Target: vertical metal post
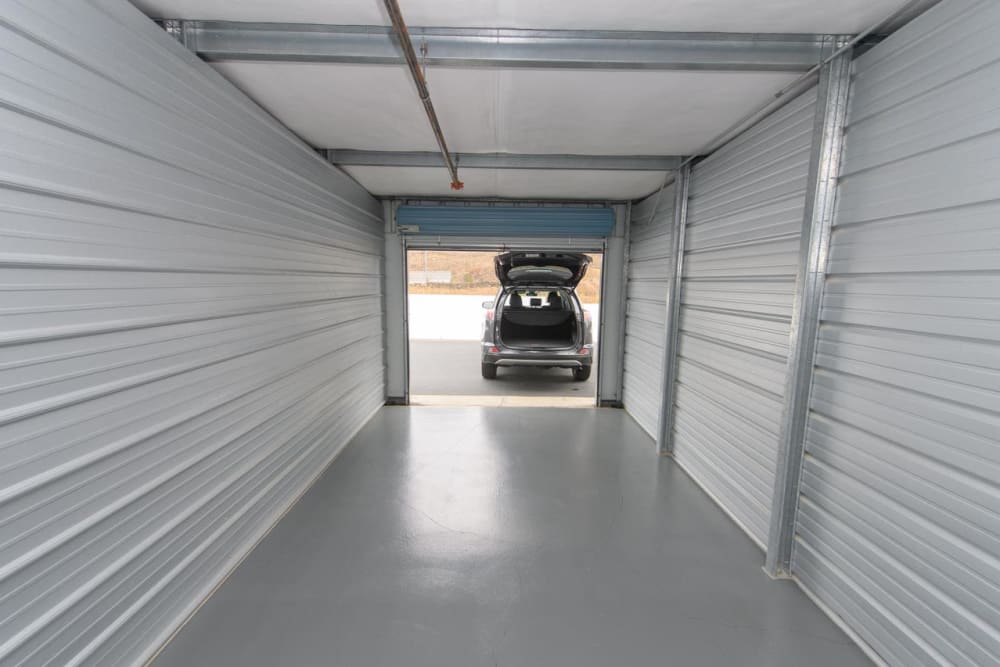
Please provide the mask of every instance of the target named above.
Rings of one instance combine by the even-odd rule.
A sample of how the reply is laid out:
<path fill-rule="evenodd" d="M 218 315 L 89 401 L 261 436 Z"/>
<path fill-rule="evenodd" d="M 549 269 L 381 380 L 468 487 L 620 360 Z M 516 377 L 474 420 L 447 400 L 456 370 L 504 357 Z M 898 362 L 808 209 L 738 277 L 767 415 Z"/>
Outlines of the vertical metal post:
<path fill-rule="evenodd" d="M 615 383 L 616 391 L 616 407 L 624 408 L 624 374 L 625 352 L 628 299 L 628 286 L 631 243 L 632 205 L 630 201 L 623 212 L 623 225 L 621 263 L 621 271 L 619 275 L 620 284 L 617 296 L 619 300 L 618 315 L 618 345 L 616 351 L 616 359 L 617 363 Z M 602 311 L 605 306 L 602 302 Z"/>
<path fill-rule="evenodd" d="M 821 301 L 825 280 L 837 184 L 840 168 L 851 74 L 851 51 L 846 51 L 826 64 L 821 70 L 818 88 L 818 100 L 809 172 L 810 189 L 807 194 L 801 238 L 800 256 L 790 334 L 790 351 L 786 369 L 783 414 L 781 427 L 765 569 L 774 578 L 790 576 L 801 471 L 804 453 L 815 352 L 821 312 Z M 830 49 L 840 48 L 842 43 L 830 43 Z"/>
<path fill-rule="evenodd" d="M 671 252 L 674 262 L 673 271 L 669 283 L 666 308 L 665 342 L 663 368 L 662 401 L 658 429 L 657 446 L 660 453 L 666 455 L 673 454 L 673 429 L 675 414 L 674 400 L 677 368 L 677 347 L 679 336 L 679 324 L 685 244 L 691 165 L 686 163 L 678 172 L 675 180 L 674 225 L 672 236 Z"/>
<path fill-rule="evenodd" d="M 622 390 L 627 288 L 629 234 L 631 203 L 614 205 L 616 221 L 614 232 L 605 240 L 601 281 L 600 312 L 597 345 L 597 404 L 601 407 L 622 407 Z"/>
<path fill-rule="evenodd" d="M 380 310 L 382 338 L 383 386 L 384 398 L 389 398 L 390 391 L 391 372 L 389 358 L 391 341 L 389 335 L 389 301 L 388 282 L 389 278 L 388 263 L 389 256 L 388 249 L 388 241 L 393 231 L 394 225 L 394 203 L 390 201 L 382 201 L 383 213 L 383 231 L 384 239 L 381 256 L 381 306 Z"/>
<path fill-rule="evenodd" d="M 408 354 L 408 344 L 407 253 L 405 239 L 399 232 L 396 225 L 396 211 L 399 203 L 394 201 L 385 203 L 386 227 L 385 233 L 383 290 L 386 381 L 386 404 L 405 405 L 409 401 Z"/>

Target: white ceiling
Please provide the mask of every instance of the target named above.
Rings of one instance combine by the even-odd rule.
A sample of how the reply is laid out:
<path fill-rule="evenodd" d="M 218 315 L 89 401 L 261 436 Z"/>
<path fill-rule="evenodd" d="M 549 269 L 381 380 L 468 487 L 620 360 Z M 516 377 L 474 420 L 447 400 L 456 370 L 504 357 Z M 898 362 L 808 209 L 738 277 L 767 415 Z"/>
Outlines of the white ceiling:
<path fill-rule="evenodd" d="M 796 76 L 780 73 L 447 69 L 435 68 L 428 71 L 429 87 L 451 151 L 461 152 L 497 152 L 612 155 L 619 154 L 674 155 L 691 153 Z M 394 151 L 407 150 L 434 151 L 437 146 L 406 68 L 391 66 L 227 62 L 216 65 L 225 76 L 315 147 Z"/>
<path fill-rule="evenodd" d="M 533 199 L 620 200 L 639 198 L 659 188 L 668 174 L 661 172 L 492 169 L 461 169 L 460 176 L 465 185 L 460 193 L 450 192 L 448 174 L 444 169 L 357 166 L 344 169 L 374 194 L 380 196 L 397 195 L 446 196 L 458 194 L 469 197 L 484 198 L 492 197 Z"/>
<path fill-rule="evenodd" d="M 435 106 L 451 151 L 613 155 L 686 155 L 695 151 L 795 78 L 794 74 L 749 72 L 485 69 L 431 68 L 427 74 Z M 405 17 L 411 26 L 626 29 L 684 31 L 855 33 L 886 17 L 905 0 L 482 0 L 399 0 Z M 314 147 L 386 151 L 435 151 L 437 147 L 407 71 L 403 66 L 245 62 L 215 63 L 218 70 Z M 473 197 L 630 199 L 640 197 L 658 188 L 666 174 L 656 172 L 459 169 L 467 187 L 458 195 Z M 389 24 L 380 0 L 131 0 L 151 17 L 300 23 Z M 345 170 L 376 195 L 454 196 L 444 168 L 350 167 Z"/>
<path fill-rule="evenodd" d="M 454 26 L 567 29 L 619 29 L 685 31 L 858 33 L 904 3 L 899 0 L 447 0 L 401 0 L 400 5 L 407 23 L 414 26 Z M 330 23 L 335 24 L 389 24 L 381 0 L 132 0 L 150 16 L 166 18 L 211 19 L 246 21 Z"/>

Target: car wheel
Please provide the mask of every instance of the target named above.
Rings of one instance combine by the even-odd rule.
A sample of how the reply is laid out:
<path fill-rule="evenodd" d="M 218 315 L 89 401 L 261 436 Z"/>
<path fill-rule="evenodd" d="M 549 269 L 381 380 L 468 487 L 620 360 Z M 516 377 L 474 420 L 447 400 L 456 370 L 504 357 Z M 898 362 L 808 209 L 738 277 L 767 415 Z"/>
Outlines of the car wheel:
<path fill-rule="evenodd" d="M 578 368 L 574 368 L 572 371 L 573 375 L 573 379 L 580 382 L 588 380 L 590 376 L 591 372 L 591 367 L 589 366 Z"/>
<path fill-rule="evenodd" d="M 481 367 L 482 377 L 486 379 L 495 379 L 497 376 L 497 366 L 494 364 L 482 362 Z"/>

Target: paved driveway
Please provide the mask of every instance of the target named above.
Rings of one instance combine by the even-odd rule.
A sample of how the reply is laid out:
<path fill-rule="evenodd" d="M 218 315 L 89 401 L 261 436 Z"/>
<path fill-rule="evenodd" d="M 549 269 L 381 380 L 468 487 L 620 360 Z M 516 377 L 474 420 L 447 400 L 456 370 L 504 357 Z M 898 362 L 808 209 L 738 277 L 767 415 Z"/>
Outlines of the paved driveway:
<path fill-rule="evenodd" d="M 482 379 L 480 367 L 480 345 L 478 341 L 460 340 L 445 341 L 437 340 L 410 340 L 410 395 L 457 395 L 470 396 L 497 395 L 520 396 L 561 396 L 596 397 L 596 366 L 587 382 L 573 382 L 571 371 L 566 369 L 500 368 L 496 380 Z"/>

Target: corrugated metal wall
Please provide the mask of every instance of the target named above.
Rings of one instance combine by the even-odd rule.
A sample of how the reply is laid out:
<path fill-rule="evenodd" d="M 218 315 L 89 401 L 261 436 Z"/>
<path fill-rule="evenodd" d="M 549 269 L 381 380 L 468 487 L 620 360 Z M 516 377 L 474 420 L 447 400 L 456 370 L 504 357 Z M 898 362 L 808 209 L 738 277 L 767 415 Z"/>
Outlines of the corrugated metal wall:
<path fill-rule="evenodd" d="M 690 472 L 759 543 L 766 544 L 780 424 L 791 316 L 816 105 L 816 88 L 803 94 L 695 166 L 692 171 L 682 289 L 673 455 Z"/>
<path fill-rule="evenodd" d="M 955 0 L 942 3 L 858 60 L 843 171 L 822 312 L 793 561 L 795 575 L 891 665 L 1000 665 L 1000 177 L 1000 3 Z"/>
<path fill-rule="evenodd" d="M 378 204 L 128 4 L 114 0 L 85 2 L 4 2 L 0 42 L 0 304 L 4 322 L 0 357 L 0 663 L 6 665 L 132 665 L 149 655 L 277 518 L 383 401 L 380 300 L 381 210 Z"/>
<path fill-rule="evenodd" d="M 623 387 L 624 407 L 640 426 L 656 440 L 662 396 L 664 348 L 666 343 L 665 320 L 669 282 L 674 266 L 671 255 L 675 190 L 672 184 L 632 207 L 626 293 L 626 318 Z"/>

